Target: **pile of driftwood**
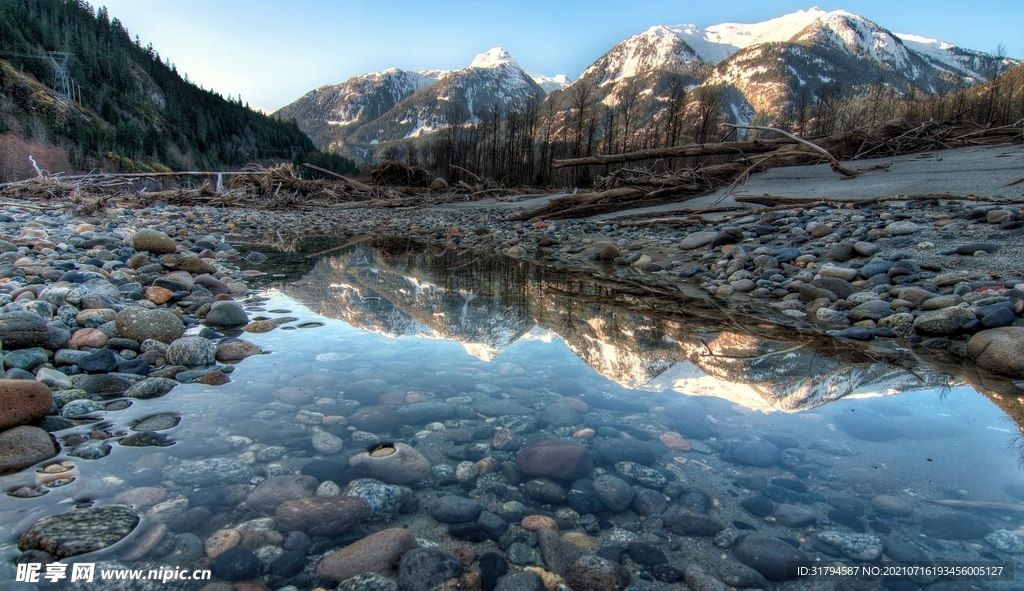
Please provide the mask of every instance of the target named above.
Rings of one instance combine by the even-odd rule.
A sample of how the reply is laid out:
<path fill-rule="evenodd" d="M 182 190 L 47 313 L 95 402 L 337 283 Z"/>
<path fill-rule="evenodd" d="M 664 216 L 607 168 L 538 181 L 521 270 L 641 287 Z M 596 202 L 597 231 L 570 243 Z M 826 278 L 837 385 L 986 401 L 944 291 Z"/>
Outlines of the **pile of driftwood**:
<path fill-rule="evenodd" d="M 1022 125 L 985 129 L 930 122 L 915 126 L 896 120 L 867 129 L 807 140 L 778 129 L 758 126 L 732 126 L 774 133 L 779 138 L 689 145 L 553 161 L 554 168 L 602 165 L 620 165 L 633 162 L 663 162 L 669 159 L 689 158 L 697 162 L 679 170 L 669 170 L 664 165 L 644 168 L 620 168 L 598 179 L 596 191 L 571 195 L 551 200 L 547 205 L 516 217 L 518 221 L 539 218 L 572 218 L 681 201 L 728 187 L 727 192 L 744 182 L 749 174 L 775 167 L 804 165 L 825 162 L 839 175 L 850 177 L 886 168 L 886 164 L 859 169 L 846 167 L 839 161 L 886 157 L 922 151 L 964 146 L 1007 142 L 1021 139 Z M 717 157 L 717 163 L 704 163 L 708 157 Z"/>
<path fill-rule="evenodd" d="M 28 180 L 0 185 L 0 199 L 37 202 L 36 208 L 73 207 L 84 213 L 95 213 L 115 201 L 119 207 L 140 207 L 159 202 L 184 206 L 201 205 L 227 207 L 244 207 L 273 210 L 288 209 L 319 209 L 327 207 L 375 207 L 396 208 L 413 207 L 513 193 L 513 190 L 471 186 L 461 182 L 453 187 L 420 168 L 389 160 L 373 171 L 368 184 L 310 164 L 302 165 L 328 178 L 303 179 L 291 164 L 284 164 L 269 168 L 256 166 L 233 172 L 106 173 L 83 175 L 42 175 Z M 154 180 L 179 180 L 173 189 L 149 190 L 138 183 Z"/>

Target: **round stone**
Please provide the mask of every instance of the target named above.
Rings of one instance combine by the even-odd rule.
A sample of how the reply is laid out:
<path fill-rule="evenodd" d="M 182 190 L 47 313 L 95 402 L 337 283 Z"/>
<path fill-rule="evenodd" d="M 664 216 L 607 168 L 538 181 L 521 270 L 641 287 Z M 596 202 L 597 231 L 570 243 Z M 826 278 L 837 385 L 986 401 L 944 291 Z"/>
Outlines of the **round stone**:
<path fill-rule="evenodd" d="M 121 310 L 115 317 L 115 326 L 119 336 L 141 342 L 150 339 L 164 343 L 169 343 L 182 336 L 184 332 L 184 324 L 178 316 L 167 310 L 158 309 L 154 310 L 134 307 Z"/>
<path fill-rule="evenodd" d="M 0 474 L 22 469 L 53 457 L 59 452 L 49 433 L 40 428 L 31 426 L 18 426 L 0 433 Z"/>
<path fill-rule="evenodd" d="M 206 366 L 215 363 L 216 347 L 214 343 L 208 339 L 201 337 L 183 337 L 175 340 L 168 346 L 166 357 L 169 364 L 191 367 Z"/>
<path fill-rule="evenodd" d="M 53 401 L 53 397 L 50 388 L 41 382 L 30 380 L 18 380 L 0 379 L 0 430 L 31 423 L 40 419 L 48 414 Z"/>
<path fill-rule="evenodd" d="M 157 230 L 147 229 L 140 229 L 134 235 L 132 240 L 133 246 L 136 250 L 149 252 L 155 254 L 165 254 L 174 253 L 176 249 L 175 241 L 166 234 Z"/>
<path fill-rule="evenodd" d="M 416 449 L 404 443 L 398 442 L 393 444 L 381 446 L 376 446 L 370 450 L 352 456 L 349 461 L 349 466 L 360 474 L 392 484 L 410 484 L 420 481 L 430 473 L 431 463 Z"/>
<path fill-rule="evenodd" d="M 103 507 L 85 508 L 43 518 L 32 525 L 19 537 L 18 546 L 21 551 L 40 550 L 60 559 L 104 549 L 123 539 L 133 531 L 140 521 L 139 515 L 130 507 L 117 505 Z"/>
<path fill-rule="evenodd" d="M 324 557 L 317 567 L 318 573 L 329 579 L 344 580 L 369 572 L 388 573 L 393 571 L 403 554 L 417 547 L 416 539 L 405 528 L 392 528 L 377 532 Z"/>

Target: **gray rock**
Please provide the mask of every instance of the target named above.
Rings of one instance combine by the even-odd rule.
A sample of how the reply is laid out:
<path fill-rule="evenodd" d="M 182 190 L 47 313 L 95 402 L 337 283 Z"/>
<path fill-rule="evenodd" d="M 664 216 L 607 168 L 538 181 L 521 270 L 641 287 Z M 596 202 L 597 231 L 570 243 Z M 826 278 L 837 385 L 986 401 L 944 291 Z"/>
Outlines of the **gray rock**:
<path fill-rule="evenodd" d="M 713 537 L 726 527 L 720 522 L 711 517 L 680 509 L 674 509 L 664 515 L 664 521 L 665 527 L 674 533 L 685 536 L 698 536 Z"/>
<path fill-rule="evenodd" d="M 880 300 L 874 300 L 861 303 L 849 311 L 849 316 L 853 321 L 870 320 L 876 321 L 892 313 L 889 302 Z"/>
<path fill-rule="evenodd" d="M 835 548 L 848 558 L 860 561 L 873 561 L 880 557 L 883 549 L 883 542 L 879 537 L 871 534 L 852 533 L 836 531 L 824 531 L 817 534 L 818 539 Z"/>
<path fill-rule="evenodd" d="M 625 588 L 629 580 L 629 576 L 621 565 L 600 557 L 599 556 L 581 556 L 570 568 L 565 580 L 572 589 L 585 589 L 597 591 L 618 591 Z"/>
<path fill-rule="evenodd" d="M 225 458 L 211 458 L 201 460 L 185 461 L 176 466 L 169 471 L 169 478 L 177 483 L 182 484 L 202 486 L 247 483 L 253 476 L 252 468 L 241 462 Z"/>
<path fill-rule="evenodd" d="M 399 591 L 397 583 L 379 574 L 370 572 L 361 574 L 343 581 L 336 587 L 335 591 Z"/>
<path fill-rule="evenodd" d="M 853 246 L 854 250 L 862 257 L 871 257 L 878 253 L 881 248 L 871 242 L 858 241 Z"/>
<path fill-rule="evenodd" d="M 504 576 L 500 579 L 493 591 L 542 591 L 545 589 L 543 580 L 539 574 L 531 571 L 521 571 Z"/>
<path fill-rule="evenodd" d="M 718 235 L 718 232 L 714 231 L 700 231 L 688 234 L 680 243 L 679 248 L 683 250 L 691 250 L 711 244 Z"/>
<path fill-rule="evenodd" d="M 788 562 L 807 561 L 808 557 L 802 552 L 785 542 L 779 539 L 758 534 L 750 534 L 739 539 L 732 547 L 732 551 L 737 560 L 755 570 L 770 581 L 783 581 L 797 577 L 795 572 L 790 572 L 787 566 Z"/>
<path fill-rule="evenodd" d="M 1009 530 L 1001 529 L 992 532 L 984 537 L 985 541 L 998 551 L 1011 554 L 1017 554 L 1024 553 L 1024 538 L 1014 532 Z"/>
<path fill-rule="evenodd" d="M 630 504 L 634 497 L 634 491 L 628 483 L 617 477 L 609 474 L 605 474 L 595 478 L 593 484 L 596 496 L 614 513 L 618 513 L 624 511 Z"/>
<path fill-rule="evenodd" d="M 167 310 L 159 309 L 151 310 L 139 307 L 121 309 L 115 317 L 115 326 L 119 336 L 141 342 L 150 339 L 164 343 L 169 343 L 182 336 L 184 332 L 184 324 L 178 316 Z"/>
<path fill-rule="evenodd" d="M 149 252 L 155 254 L 167 254 L 174 253 L 176 249 L 176 242 L 166 234 L 162 232 L 150 229 L 140 229 L 134 235 L 132 241 L 133 246 L 136 250 Z"/>
<path fill-rule="evenodd" d="M 428 401 L 410 404 L 400 407 L 397 411 L 400 420 L 403 424 L 412 425 L 416 425 L 446 420 L 455 415 L 455 407 L 449 403 L 442 401 Z"/>
<path fill-rule="evenodd" d="M 48 362 L 48 358 L 46 350 L 40 347 L 32 347 L 34 348 L 21 349 L 10 352 L 3 356 L 3 369 L 10 369 L 15 368 L 27 371 L 32 371 L 37 367 Z"/>
<path fill-rule="evenodd" d="M 345 444 L 342 439 L 326 431 L 317 429 L 313 432 L 312 439 L 312 446 L 317 453 L 325 455 L 333 455 L 341 452 Z"/>
<path fill-rule="evenodd" d="M 212 304 L 210 310 L 206 313 L 205 321 L 208 326 L 215 328 L 232 328 L 242 326 L 248 323 L 249 319 L 247 314 L 240 304 L 235 301 L 217 301 Z"/>
<path fill-rule="evenodd" d="M 34 313 L 25 311 L 15 311 L 7 313 L 0 314 L 0 341 L 7 350 L 35 347 L 45 347 L 48 340 L 47 320 Z"/>
<path fill-rule="evenodd" d="M 729 459 L 739 464 L 758 467 L 767 467 L 777 465 L 781 459 L 781 450 L 776 446 L 770 443 L 764 442 L 749 442 L 738 445 L 732 450 Z"/>
<path fill-rule="evenodd" d="M 416 548 L 403 554 L 398 566 L 398 583 L 401 591 L 430 591 L 440 584 L 449 579 L 459 576 L 462 572 L 462 565 L 449 554 L 436 549 Z"/>
<path fill-rule="evenodd" d="M 216 345 L 208 339 L 201 337 L 182 337 L 173 341 L 168 347 L 166 355 L 168 364 L 190 367 L 198 367 L 211 365 L 215 363 L 216 351 Z"/>
<path fill-rule="evenodd" d="M 562 538 L 558 533 L 549 529 L 541 529 L 536 534 L 541 554 L 548 570 L 565 578 L 574 563 L 583 555 L 583 550 Z"/>
<path fill-rule="evenodd" d="M 817 514 L 810 510 L 800 507 L 788 504 L 780 504 L 775 507 L 774 517 L 779 524 L 788 527 L 794 528 L 801 527 L 815 523 L 817 520 Z"/>
<path fill-rule="evenodd" d="M 434 519 L 443 523 L 462 523 L 476 520 L 479 516 L 483 508 L 479 501 L 462 497 L 451 495 L 446 495 L 437 500 L 431 511 L 431 515 Z"/>
<path fill-rule="evenodd" d="M 908 235 L 916 232 L 919 230 L 919 226 L 915 223 L 908 220 L 898 221 L 890 223 L 885 227 L 885 231 L 894 236 Z"/>
<path fill-rule="evenodd" d="M 53 457 L 58 454 L 58 449 L 49 434 L 43 429 L 32 426 L 18 426 L 0 433 L 0 474 L 22 469 Z"/>
<path fill-rule="evenodd" d="M 133 385 L 125 391 L 124 396 L 139 399 L 148 399 L 160 397 L 166 394 L 179 384 L 176 380 L 165 378 L 147 378 Z"/>
<path fill-rule="evenodd" d="M 369 505 L 369 513 L 365 519 L 376 522 L 390 520 L 397 515 L 407 495 L 406 490 L 400 486 L 385 483 L 378 480 L 367 478 L 362 478 L 351 481 L 343 493 L 347 496 L 363 499 Z"/>
<path fill-rule="evenodd" d="M 965 325 L 975 320 L 975 314 L 968 308 L 956 306 L 922 313 L 914 320 L 914 329 L 921 333 L 935 335 L 948 335 L 956 332 Z"/>
<path fill-rule="evenodd" d="M 91 439 L 74 447 L 67 455 L 89 460 L 95 460 L 108 456 L 111 450 L 111 446 L 107 441 Z"/>
<path fill-rule="evenodd" d="M 119 505 L 112 505 L 103 507 L 78 509 L 68 512 L 43 518 L 32 525 L 20 536 L 18 546 L 22 551 L 39 550 L 61 559 L 104 549 L 127 537 L 141 521 L 139 515 L 130 507 Z"/>
<path fill-rule="evenodd" d="M 431 464 L 420 452 L 405 443 L 397 442 L 387 448 L 382 448 L 373 453 L 363 452 L 352 456 L 349 460 L 349 464 L 356 473 L 383 481 L 392 484 L 410 484 L 420 481 L 430 473 Z M 393 448 L 394 452 L 388 455 L 382 455 L 389 449 Z"/>
<path fill-rule="evenodd" d="M 248 496 L 245 502 L 246 508 L 260 513 L 271 514 L 276 510 L 277 506 L 286 501 L 294 499 L 312 497 L 317 487 L 317 480 L 313 476 L 289 474 L 271 476 L 258 485 Z"/>
<path fill-rule="evenodd" d="M 984 330 L 973 335 L 967 344 L 967 356 L 980 367 L 986 370 L 1000 374 L 1019 378 L 1024 377 L 1024 355 L 1020 352 L 1024 351 L 1024 327 L 1013 326 Z"/>

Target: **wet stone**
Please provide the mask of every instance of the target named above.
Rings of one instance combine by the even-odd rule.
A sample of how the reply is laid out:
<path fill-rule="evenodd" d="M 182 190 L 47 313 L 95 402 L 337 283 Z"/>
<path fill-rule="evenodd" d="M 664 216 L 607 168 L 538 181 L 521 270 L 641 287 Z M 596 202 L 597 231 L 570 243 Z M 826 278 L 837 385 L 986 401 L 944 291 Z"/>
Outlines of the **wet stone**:
<path fill-rule="evenodd" d="M 789 544 L 779 539 L 756 534 L 751 534 L 741 538 L 732 546 L 732 551 L 737 560 L 755 570 L 770 581 L 782 581 L 795 578 L 796 574 L 787 568 L 787 563 L 797 561 L 804 561 L 808 560 L 806 555 Z"/>
<path fill-rule="evenodd" d="M 921 522 L 921 531 L 924 535 L 939 539 L 952 540 L 970 540 L 983 537 L 990 533 L 991 529 L 986 520 L 972 514 L 959 512 L 956 513 L 924 518 Z"/>
<path fill-rule="evenodd" d="M 399 588 L 405 591 L 429 591 L 439 584 L 451 578 L 457 577 L 462 571 L 462 565 L 450 555 L 435 549 L 417 548 L 403 554 L 398 566 L 398 578 Z"/>
<path fill-rule="evenodd" d="M 345 496 L 364 500 L 370 508 L 366 520 L 376 522 L 390 520 L 398 514 L 406 497 L 405 489 L 397 485 L 388 484 L 374 479 L 363 478 L 351 481 L 345 491 Z"/>
<path fill-rule="evenodd" d="M 776 446 L 770 443 L 762 442 L 751 442 L 741 444 L 732 449 L 725 459 L 747 466 L 765 467 L 777 465 L 781 459 L 781 450 Z"/>
<path fill-rule="evenodd" d="M 235 546 L 225 551 L 214 558 L 211 564 L 211 569 L 216 577 L 227 581 L 240 581 L 254 578 L 260 574 L 262 567 L 261 561 L 254 553 L 239 546 Z"/>
<path fill-rule="evenodd" d="M 844 556 L 853 560 L 864 561 L 876 560 L 881 555 L 883 548 L 882 540 L 877 536 L 869 534 L 863 534 L 833 531 L 825 531 L 817 533 L 817 538 L 823 542 L 837 549 Z"/>
<path fill-rule="evenodd" d="M 1004 529 L 1000 529 L 992 532 L 984 537 L 985 541 L 995 549 L 1001 552 L 1012 554 L 1017 554 L 1024 553 L 1024 538 L 1012 531 Z"/>
<path fill-rule="evenodd" d="M 483 508 L 477 500 L 456 496 L 448 495 L 438 499 L 431 512 L 431 515 L 434 519 L 443 523 L 459 523 L 477 520 Z"/>
<path fill-rule="evenodd" d="M 140 517 L 134 510 L 126 506 L 114 505 L 113 506 L 79 509 L 41 519 L 29 527 L 19 538 L 18 546 L 22 551 L 31 550 L 43 551 L 59 559 L 70 557 L 107 548 L 129 535 L 139 523 Z"/>
<path fill-rule="evenodd" d="M 239 461 L 221 458 L 212 458 L 210 459 L 187 461 L 181 463 L 170 470 L 169 475 L 170 479 L 181 484 L 203 486 L 222 484 L 244 483 L 249 481 L 253 474 L 252 469 Z"/>

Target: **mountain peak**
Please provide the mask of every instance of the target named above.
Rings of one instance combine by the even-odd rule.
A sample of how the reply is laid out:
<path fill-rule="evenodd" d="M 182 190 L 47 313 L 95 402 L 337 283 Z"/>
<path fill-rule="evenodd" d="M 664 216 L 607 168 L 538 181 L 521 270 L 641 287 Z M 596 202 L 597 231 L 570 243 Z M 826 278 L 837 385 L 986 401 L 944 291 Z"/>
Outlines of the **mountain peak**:
<path fill-rule="evenodd" d="M 472 62 L 469 67 L 474 68 L 493 68 L 508 64 L 513 65 L 517 65 L 515 61 L 506 50 L 500 47 L 494 47 L 483 53 L 477 55 Z"/>

